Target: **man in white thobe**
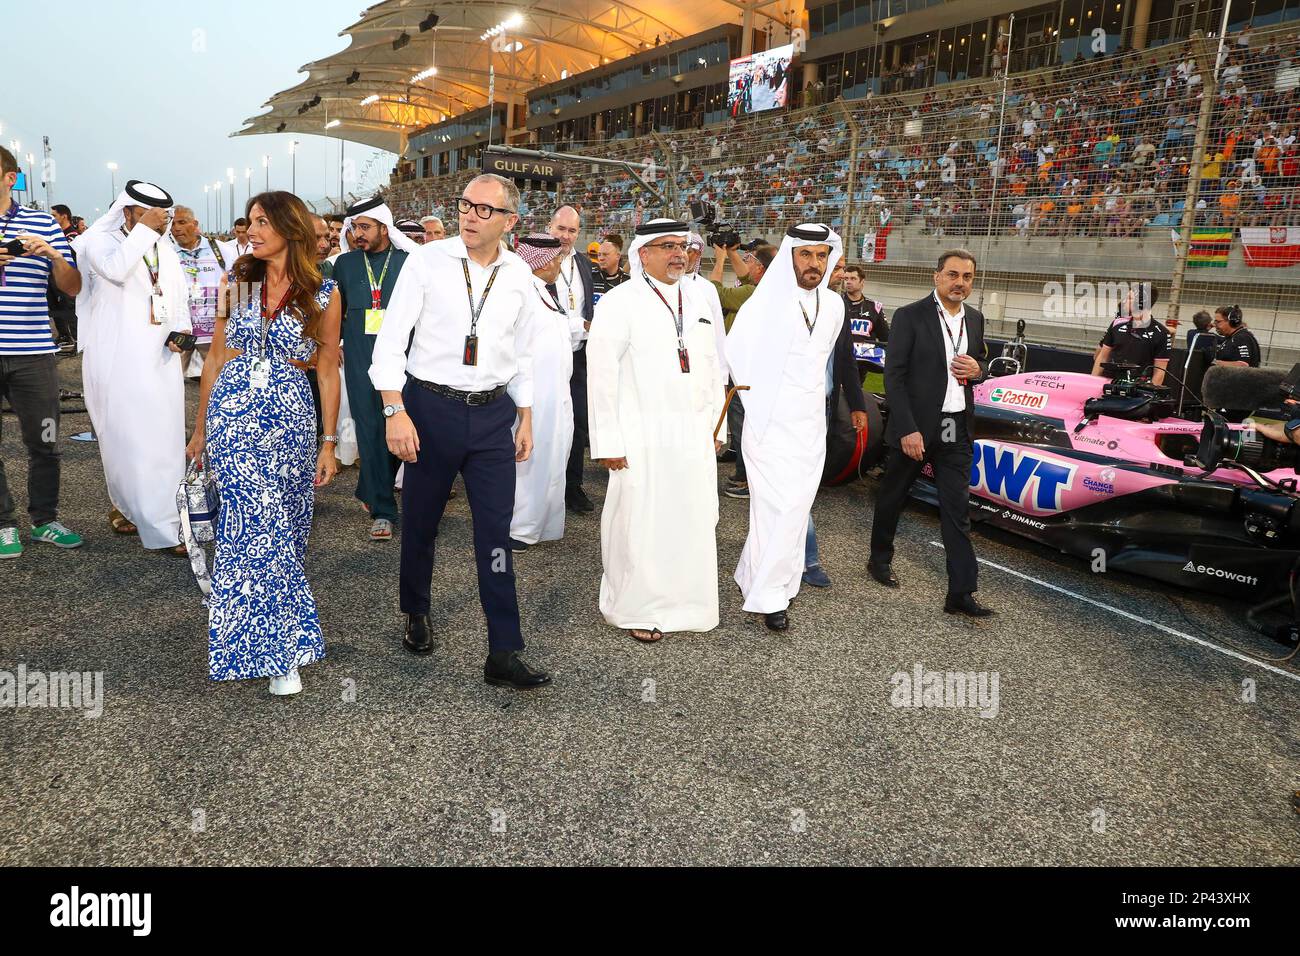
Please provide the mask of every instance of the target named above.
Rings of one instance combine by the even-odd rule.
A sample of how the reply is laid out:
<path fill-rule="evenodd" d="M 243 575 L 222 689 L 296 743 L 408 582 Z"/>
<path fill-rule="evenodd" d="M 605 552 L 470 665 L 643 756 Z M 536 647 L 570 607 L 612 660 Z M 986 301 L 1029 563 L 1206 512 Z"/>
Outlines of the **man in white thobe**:
<path fill-rule="evenodd" d="M 185 472 L 185 426 L 182 360 L 173 333 L 189 333 L 192 327 L 185 277 L 173 244 L 167 239 L 172 199 L 160 186 L 132 180 L 105 214 L 73 243 L 86 280 L 76 306 L 80 319 L 79 348 L 84 350 L 82 373 L 86 403 L 99 444 L 109 495 L 115 509 L 136 527 L 146 549 L 178 548 L 180 530 L 175 494 Z"/>
<path fill-rule="evenodd" d="M 515 251 L 533 270 L 531 339 L 534 391 L 532 422 L 534 454 L 516 465 L 515 500 L 510 532 L 512 552 L 521 553 L 541 541 L 562 539 L 565 527 L 566 470 L 574 435 L 574 418 L 570 387 L 574 351 L 587 335 L 581 310 L 570 311 L 556 285 L 566 253 L 562 241 L 548 234 L 540 233 L 522 237 Z"/>
<path fill-rule="evenodd" d="M 744 399 L 746 421 L 742 441 L 750 489 L 750 528 L 734 578 L 744 594 L 744 610 L 764 615 L 767 627 L 780 632 L 788 627 L 787 608 L 799 591 L 805 565 L 805 545 L 811 509 L 822 476 L 826 451 L 826 408 L 828 361 L 843 322 L 843 300 L 828 288 L 830 276 L 841 253 L 841 239 L 824 224 L 792 226 L 754 293 L 738 312 L 725 344 L 733 380 L 751 387 Z"/>
<path fill-rule="evenodd" d="M 687 225 L 657 218 L 640 227 L 628 253 L 632 279 L 606 292 L 597 305 L 587 345 L 591 456 L 611 472 L 601 520 L 603 572 L 599 606 L 606 620 L 643 641 L 656 641 L 666 632 L 712 630 L 719 622 L 716 545 L 718 515 L 716 453 L 721 444 L 711 434 L 723 408 L 724 393 L 711 311 L 706 300 L 685 280 Z"/>

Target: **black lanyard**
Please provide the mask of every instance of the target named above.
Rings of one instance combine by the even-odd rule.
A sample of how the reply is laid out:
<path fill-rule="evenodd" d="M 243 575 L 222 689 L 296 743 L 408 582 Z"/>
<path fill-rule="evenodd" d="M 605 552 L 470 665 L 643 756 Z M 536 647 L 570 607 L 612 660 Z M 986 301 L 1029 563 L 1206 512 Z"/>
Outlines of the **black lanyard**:
<path fill-rule="evenodd" d="M 160 267 L 160 255 L 156 242 L 153 247 L 154 249 L 154 261 L 151 265 L 147 253 L 141 256 L 150 277 L 153 295 L 162 295 L 163 293 L 159 283 Z M 120 231 L 124 237 L 129 235 L 124 224 Z"/>
<path fill-rule="evenodd" d="M 494 267 L 477 307 L 474 302 L 471 278 L 467 259 L 462 259 L 462 265 L 471 316 L 471 328 L 465 340 L 462 363 L 468 366 L 477 366 L 478 343 L 476 331 L 477 323 L 481 315 L 487 299 L 501 266 L 500 264 Z"/>
<path fill-rule="evenodd" d="M 947 314 L 942 304 L 936 297 L 936 305 L 941 322 L 953 350 L 953 360 L 960 354 L 960 344 L 964 336 L 965 320 L 964 308 L 961 314 L 958 333 L 955 340 L 950 327 Z"/>
<path fill-rule="evenodd" d="M 565 314 L 565 311 L 556 297 L 552 296 L 551 302 L 547 302 L 547 297 L 542 295 L 539 289 L 537 293 L 546 308 L 558 314 Z M 554 301 L 554 305 L 550 304 Z"/>
<path fill-rule="evenodd" d="M 477 323 L 481 315 L 487 299 L 501 266 L 497 265 L 493 269 L 481 298 L 476 306 L 473 298 L 471 278 L 468 266 L 468 260 L 462 258 L 462 264 L 471 316 L 471 324 L 470 335 L 475 337 Z"/>
<path fill-rule="evenodd" d="M 689 354 L 684 342 L 684 325 L 682 289 L 679 281 L 678 288 L 678 303 L 675 315 L 672 307 L 647 274 L 645 280 L 652 290 L 669 311 L 670 315 L 674 320 L 678 344 L 679 365 L 683 373 L 689 373 L 690 369 L 689 360 Z"/>
<path fill-rule="evenodd" d="M 811 337 L 820 314 L 820 288 L 815 291 L 815 314 L 813 320 L 810 322 L 806 312 L 801 302 L 798 303 L 807 329 Z"/>

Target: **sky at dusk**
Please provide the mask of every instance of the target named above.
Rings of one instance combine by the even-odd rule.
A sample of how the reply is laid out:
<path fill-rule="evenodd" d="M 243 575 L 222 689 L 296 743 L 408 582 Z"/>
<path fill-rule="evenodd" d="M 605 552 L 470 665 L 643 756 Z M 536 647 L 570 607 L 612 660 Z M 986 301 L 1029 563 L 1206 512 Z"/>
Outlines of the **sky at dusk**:
<path fill-rule="evenodd" d="M 288 189 L 291 184 L 290 140 L 297 138 L 297 194 L 310 202 L 338 194 L 339 141 L 326 136 L 280 134 L 230 138 L 246 118 L 259 114 L 269 97 L 304 80 L 298 67 L 344 49 L 348 41 L 337 33 L 357 21 L 365 0 L 200 0 L 196 2 L 53 0 L 43 4 L 6 5 L 4 92 L 0 96 L 0 144 L 21 143 L 19 162 L 26 170 L 28 153 L 35 155 L 34 198 L 44 204 L 47 196 L 41 186 L 42 136 L 49 136 L 52 153 L 51 201 L 66 204 L 90 221 L 114 199 L 108 162 L 117 162 L 117 189 L 129 178 L 155 181 L 196 211 L 205 229 L 230 222 L 230 191 L 225 171 L 236 169 L 235 212 L 240 216 L 247 193 L 246 168 L 252 168 L 251 186 L 254 193 L 267 185 L 261 156 L 270 155 L 270 187 Z M 356 177 L 344 190 L 366 194 L 385 184 L 395 156 L 367 146 L 346 144 L 344 157 Z M 220 221 L 207 213 L 203 186 L 222 180 Z"/>

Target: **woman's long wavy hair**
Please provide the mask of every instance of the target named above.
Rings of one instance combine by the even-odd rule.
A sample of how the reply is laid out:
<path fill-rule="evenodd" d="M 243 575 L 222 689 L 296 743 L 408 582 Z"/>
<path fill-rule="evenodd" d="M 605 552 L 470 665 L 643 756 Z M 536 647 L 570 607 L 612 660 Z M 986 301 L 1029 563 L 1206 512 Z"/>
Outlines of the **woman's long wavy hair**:
<path fill-rule="evenodd" d="M 285 191 L 267 191 L 254 196 L 247 203 L 245 215 L 251 222 L 254 205 L 261 207 L 274 230 L 287 241 L 286 272 L 292 283 L 292 294 L 288 306 L 298 312 L 303 326 L 302 335 L 318 342 L 323 313 L 316 300 L 323 279 L 316 257 L 317 249 L 314 222 L 305 204 L 297 196 Z M 235 289 L 248 290 L 265 281 L 266 263 L 249 253 L 240 257 L 232 267 L 234 282 L 229 285 L 229 295 L 236 295 Z"/>

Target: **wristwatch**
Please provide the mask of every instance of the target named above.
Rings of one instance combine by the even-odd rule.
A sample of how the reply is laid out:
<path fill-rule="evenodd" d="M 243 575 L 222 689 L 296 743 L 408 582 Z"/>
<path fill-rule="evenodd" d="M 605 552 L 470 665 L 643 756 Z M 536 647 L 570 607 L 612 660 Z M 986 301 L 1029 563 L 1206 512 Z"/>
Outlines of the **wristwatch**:
<path fill-rule="evenodd" d="M 404 404 L 397 404 L 395 405 L 385 405 L 382 410 L 385 418 L 391 418 L 396 414 L 405 410 Z"/>
<path fill-rule="evenodd" d="M 327 443 L 331 443 L 337 446 L 339 443 L 339 435 L 322 435 L 320 440 L 322 444 Z"/>

